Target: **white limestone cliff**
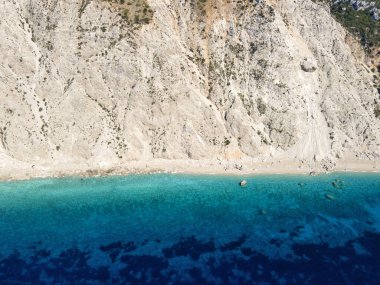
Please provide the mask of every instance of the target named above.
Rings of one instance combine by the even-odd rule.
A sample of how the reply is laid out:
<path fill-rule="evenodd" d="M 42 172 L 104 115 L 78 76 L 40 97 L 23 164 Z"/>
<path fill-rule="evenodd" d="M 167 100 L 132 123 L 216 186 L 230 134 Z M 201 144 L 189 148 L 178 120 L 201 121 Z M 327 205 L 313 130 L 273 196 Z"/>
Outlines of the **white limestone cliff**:
<path fill-rule="evenodd" d="M 379 103 L 379 95 L 372 85 L 371 75 L 365 65 L 364 53 L 356 47 L 353 39 L 333 18 L 325 6 L 309 0 L 243 1 L 148 0 L 147 4 L 153 12 L 148 22 L 135 25 L 123 18 L 123 5 L 100 0 L 0 0 L 0 170 L 40 167 L 49 168 L 77 165 L 93 168 L 128 164 L 132 161 L 178 160 L 237 161 L 289 161 L 300 162 L 338 161 L 342 159 L 361 159 L 378 162 L 380 155 L 380 123 L 374 112 Z"/>

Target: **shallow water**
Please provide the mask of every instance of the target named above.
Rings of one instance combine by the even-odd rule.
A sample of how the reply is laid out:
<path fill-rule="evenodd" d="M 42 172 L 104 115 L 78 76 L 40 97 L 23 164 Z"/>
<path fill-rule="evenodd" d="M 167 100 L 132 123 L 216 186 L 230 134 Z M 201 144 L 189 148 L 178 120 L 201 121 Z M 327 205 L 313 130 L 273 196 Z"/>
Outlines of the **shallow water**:
<path fill-rule="evenodd" d="M 246 177 L 249 186 L 241 189 L 238 177 L 173 175 L 162 174 L 86 179 L 78 178 L 48 179 L 0 183 L 0 284 L 255 284 L 380 284 L 380 174 L 335 173 L 316 177 L 304 176 L 262 176 Z"/>

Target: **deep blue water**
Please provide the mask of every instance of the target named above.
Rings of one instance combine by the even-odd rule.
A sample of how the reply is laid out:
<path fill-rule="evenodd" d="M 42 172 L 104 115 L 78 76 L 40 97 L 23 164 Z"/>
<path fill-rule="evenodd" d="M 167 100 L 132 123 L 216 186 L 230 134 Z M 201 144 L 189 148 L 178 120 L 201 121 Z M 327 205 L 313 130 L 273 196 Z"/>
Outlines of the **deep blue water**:
<path fill-rule="evenodd" d="M 84 179 L 80 178 L 48 179 L 0 183 L 0 284 L 241 284 L 380 284 L 380 174 L 335 173 L 313 177 L 307 176 L 247 176 L 248 186 L 242 189 L 239 185 L 240 177 L 172 175 L 162 174 Z"/>

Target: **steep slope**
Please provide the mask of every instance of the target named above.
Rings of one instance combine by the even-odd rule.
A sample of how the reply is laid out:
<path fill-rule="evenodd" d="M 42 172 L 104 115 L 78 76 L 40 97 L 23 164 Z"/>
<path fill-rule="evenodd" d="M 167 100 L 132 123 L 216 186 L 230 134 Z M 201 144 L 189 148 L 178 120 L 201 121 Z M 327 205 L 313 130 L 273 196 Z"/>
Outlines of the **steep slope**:
<path fill-rule="evenodd" d="M 353 48 L 355 40 L 333 18 L 324 4 L 298 0 L 263 1 L 203 0 L 157 1 L 52 0 L 46 1 L 11 0 L 1 2 L 0 33 L 2 40 L 0 44 L 0 152 L 3 169 L 17 165 L 17 161 L 39 166 L 86 164 L 90 168 L 106 165 L 127 165 L 131 160 L 148 161 L 159 159 L 179 160 L 184 159 L 220 161 L 230 160 L 271 161 L 320 161 L 325 159 L 352 158 L 379 160 L 380 140 L 379 117 L 375 116 L 379 101 L 379 95 L 373 86 L 371 75 L 364 64 L 362 50 Z"/>

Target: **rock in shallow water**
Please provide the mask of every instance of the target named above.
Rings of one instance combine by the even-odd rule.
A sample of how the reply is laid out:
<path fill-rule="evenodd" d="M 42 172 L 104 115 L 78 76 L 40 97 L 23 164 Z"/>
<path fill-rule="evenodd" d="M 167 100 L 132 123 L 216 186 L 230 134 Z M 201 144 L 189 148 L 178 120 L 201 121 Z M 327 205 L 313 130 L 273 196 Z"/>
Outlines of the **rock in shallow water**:
<path fill-rule="evenodd" d="M 326 194 L 325 197 L 329 200 L 333 200 L 336 198 L 334 196 L 330 194 Z"/>
<path fill-rule="evenodd" d="M 335 179 L 332 183 L 332 186 L 337 189 L 342 189 L 343 187 L 343 181 L 339 179 Z"/>

